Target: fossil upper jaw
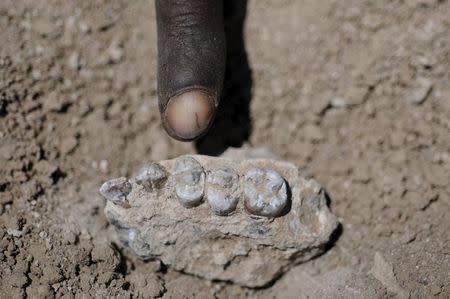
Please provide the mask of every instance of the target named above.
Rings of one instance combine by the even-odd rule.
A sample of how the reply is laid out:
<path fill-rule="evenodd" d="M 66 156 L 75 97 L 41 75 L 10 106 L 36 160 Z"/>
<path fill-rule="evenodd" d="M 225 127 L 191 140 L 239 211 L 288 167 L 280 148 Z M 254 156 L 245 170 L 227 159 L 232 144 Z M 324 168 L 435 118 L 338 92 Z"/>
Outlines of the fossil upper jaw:
<path fill-rule="evenodd" d="M 338 224 L 337 219 L 328 209 L 325 193 L 318 183 L 304 176 L 295 165 L 285 162 L 263 159 L 238 161 L 195 155 L 148 164 L 137 176 L 131 179 L 121 178 L 106 182 L 101 188 L 101 193 L 107 200 L 105 213 L 109 221 L 116 229 L 119 239 L 135 254 L 144 259 L 157 258 L 174 269 L 213 280 L 231 281 L 244 286 L 261 287 L 294 265 L 307 260 L 322 252 Z"/>

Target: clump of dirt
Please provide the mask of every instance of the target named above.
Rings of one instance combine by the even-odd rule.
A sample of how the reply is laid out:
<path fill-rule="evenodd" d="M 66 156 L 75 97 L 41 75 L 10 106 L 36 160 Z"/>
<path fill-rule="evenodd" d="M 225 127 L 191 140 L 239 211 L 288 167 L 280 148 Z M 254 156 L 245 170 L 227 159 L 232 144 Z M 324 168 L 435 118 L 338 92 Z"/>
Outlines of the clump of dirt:
<path fill-rule="evenodd" d="M 450 87 L 449 2 L 440 0 L 389 1 L 290 1 L 281 4 L 277 1 L 250 1 L 246 21 L 246 48 L 253 77 L 252 95 L 249 109 L 252 121 L 248 142 L 254 147 L 269 147 L 285 159 L 300 165 L 326 188 L 331 198 L 331 210 L 340 217 L 342 231 L 334 246 L 319 258 L 294 268 L 268 288 L 255 290 L 224 283 L 209 283 L 198 278 L 172 271 L 159 262 L 145 262 L 135 259 L 115 246 L 112 230 L 103 215 L 104 201 L 98 193 L 100 183 L 110 178 L 133 174 L 144 162 L 168 159 L 196 151 L 193 145 L 172 140 L 162 130 L 158 115 L 156 91 L 156 37 L 154 8 L 151 1 L 7 1 L 0 3 L 1 42 L 0 68 L 0 297 L 11 298 L 59 297 L 68 298 L 84 295 L 95 298 L 108 297 L 210 297 L 311 298 L 448 297 L 450 290 L 448 268 L 450 189 Z"/>

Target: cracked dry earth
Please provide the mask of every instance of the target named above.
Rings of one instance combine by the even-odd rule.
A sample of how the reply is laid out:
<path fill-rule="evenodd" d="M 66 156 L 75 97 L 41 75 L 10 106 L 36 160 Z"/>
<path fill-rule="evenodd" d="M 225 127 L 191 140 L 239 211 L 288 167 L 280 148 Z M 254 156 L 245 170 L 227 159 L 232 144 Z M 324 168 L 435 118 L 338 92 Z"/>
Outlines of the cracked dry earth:
<path fill-rule="evenodd" d="M 153 1 L 111 1 L 3 0 L 0 4 L 0 235 L 0 298 L 153 298 L 448 298 L 450 293 L 450 202 L 450 2 L 446 0 L 370 1 L 344 0 L 250 1 L 245 31 L 253 83 L 250 109 L 253 129 L 248 142 L 253 147 L 268 147 L 286 160 L 300 166 L 327 189 L 331 199 L 330 208 L 342 224 L 342 230 L 335 243 L 320 257 L 295 267 L 264 289 L 245 288 L 231 283 L 212 282 L 174 270 L 157 261 L 145 262 L 133 257 L 114 243 L 114 232 L 103 213 L 105 202 L 97 191 L 101 183 L 111 178 L 132 175 L 146 162 L 169 159 L 196 151 L 192 144 L 171 140 L 160 127 L 156 98 L 156 37 Z"/>

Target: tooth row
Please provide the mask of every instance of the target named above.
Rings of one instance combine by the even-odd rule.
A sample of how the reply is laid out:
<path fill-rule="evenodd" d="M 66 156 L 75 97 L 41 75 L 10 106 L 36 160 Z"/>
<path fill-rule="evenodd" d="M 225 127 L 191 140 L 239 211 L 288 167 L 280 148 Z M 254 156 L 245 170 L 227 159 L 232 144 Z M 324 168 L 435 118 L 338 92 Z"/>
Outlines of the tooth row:
<path fill-rule="evenodd" d="M 220 216 L 225 216 L 234 212 L 238 205 L 239 199 L 243 197 L 245 210 L 254 216 L 276 217 L 281 215 L 287 206 L 288 200 L 287 184 L 284 178 L 275 170 L 268 168 L 253 167 L 246 171 L 242 178 L 232 167 L 224 166 L 206 172 L 198 161 L 190 156 L 181 156 L 175 162 L 175 169 L 171 177 L 175 194 L 180 204 L 186 208 L 193 208 L 203 203 L 205 197 L 213 213 Z M 135 178 L 136 183 L 142 186 L 148 191 L 158 191 L 168 182 L 169 174 L 159 163 L 151 163 L 143 167 Z M 127 196 L 131 191 L 131 185 L 124 177 L 105 182 L 100 189 L 100 193 L 107 199 L 116 204 L 124 205 Z"/>

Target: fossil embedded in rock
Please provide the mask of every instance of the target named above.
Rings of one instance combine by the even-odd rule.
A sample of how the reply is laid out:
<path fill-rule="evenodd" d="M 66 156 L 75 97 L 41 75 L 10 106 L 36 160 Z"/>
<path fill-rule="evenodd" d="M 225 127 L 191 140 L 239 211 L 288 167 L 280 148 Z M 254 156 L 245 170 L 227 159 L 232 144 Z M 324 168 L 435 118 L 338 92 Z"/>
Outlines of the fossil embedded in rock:
<path fill-rule="evenodd" d="M 202 203 L 204 193 L 205 177 L 205 173 L 200 163 L 193 158 L 188 156 L 182 156 L 175 161 L 175 172 L 173 176 L 175 193 L 180 203 L 185 207 L 189 208 L 197 206 Z"/>
<path fill-rule="evenodd" d="M 338 224 L 336 217 L 329 211 L 324 191 L 317 182 L 305 176 L 295 164 L 267 159 L 234 160 L 196 155 L 158 162 L 167 172 L 168 177 L 166 185 L 149 190 L 138 184 L 138 180 L 128 181 L 124 178 L 107 182 L 101 187 L 104 197 L 125 199 L 131 203 L 127 206 L 115 204 L 117 200 L 107 200 L 104 214 L 116 231 L 119 241 L 134 254 L 144 259 L 158 258 L 168 267 L 211 280 L 229 281 L 246 287 L 263 287 L 293 266 L 310 259 L 322 253 Z M 204 195 L 209 204 L 200 205 Z M 245 210 L 253 214 L 267 217 L 251 217 Z M 196 209 L 186 209 L 196 205 Z"/>
<path fill-rule="evenodd" d="M 244 189 L 245 199 L 244 204 L 248 212 L 255 215 L 269 217 L 276 217 L 280 215 L 287 204 L 288 198 L 286 182 L 279 173 L 272 169 L 266 169 L 253 167 L 244 174 Z"/>
<path fill-rule="evenodd" d="M 207 179 L 206 196 L 212 211 L 217 215 L 225 216 L 231 213 L 235 210 L 239 200 L 239 194 L 238 190 L 239 186 L 239 177 L 235 170 L 229 167 L 220 167 L 220 168 L 213 170 L 208 174 Z"/>
<path fill-rule="evenodd" d="M 99 190 L 103 197 L 109 201 L 114 202 L 112 203 L 121 205 L 126 203 L 126 196 L 132 191 L 132 186 L 126 178 L 122 177 L 120 178 L 113 179 L 104 183 Z"/>
<path fill-rule="evenodd" d="M 135 179 L 137 184 L 142 185 L 147 191 L 151 191 L 162 187 L 162 185 L 166 182 L 168 175 L 167 171 L 162 166 L 157 163 L 150 163 L 141 168 Z"/>

